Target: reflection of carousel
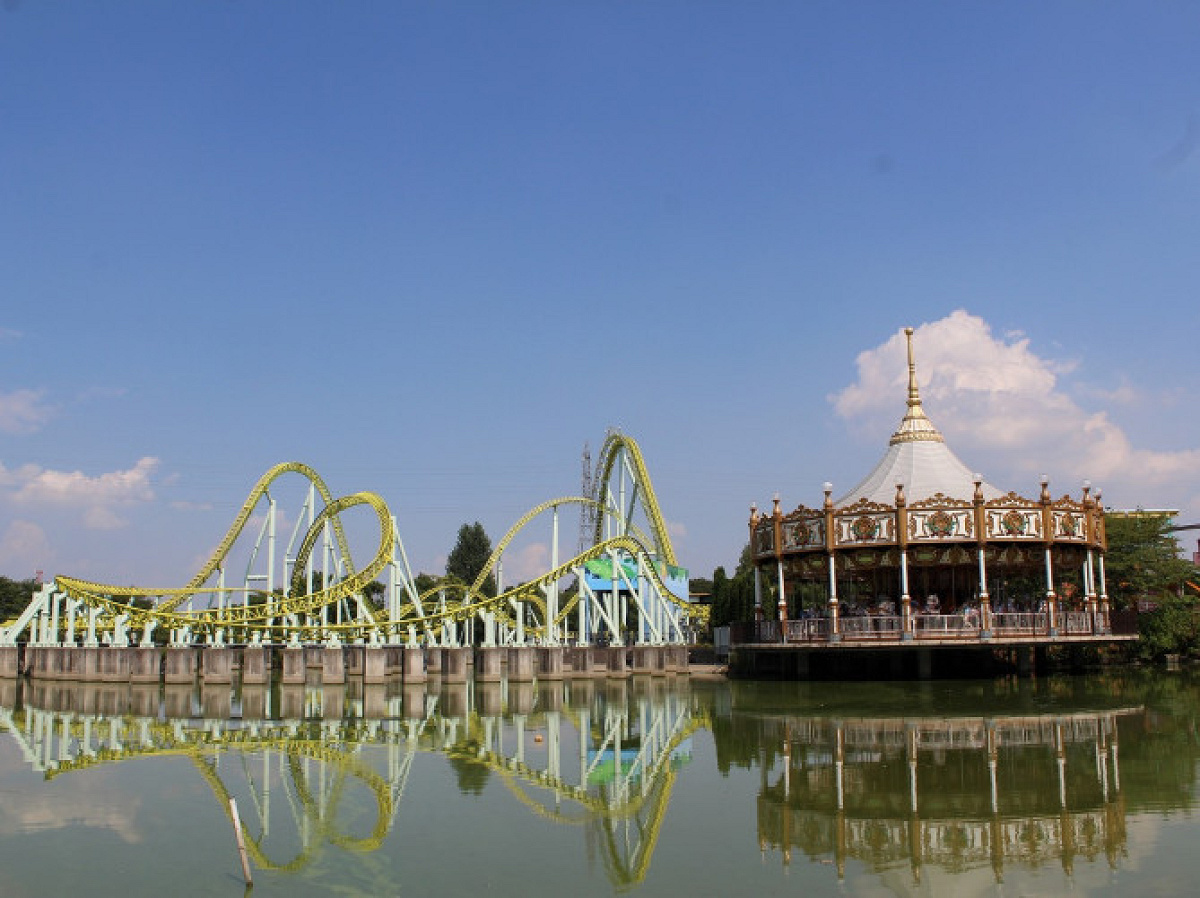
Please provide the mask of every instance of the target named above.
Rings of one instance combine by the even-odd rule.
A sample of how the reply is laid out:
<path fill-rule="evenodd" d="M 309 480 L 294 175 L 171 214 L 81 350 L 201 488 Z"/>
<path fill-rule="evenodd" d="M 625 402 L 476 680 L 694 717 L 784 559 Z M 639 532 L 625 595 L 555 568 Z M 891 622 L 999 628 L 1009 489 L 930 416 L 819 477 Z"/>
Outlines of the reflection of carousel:
<path fill-rule="evenodd" d="M 908 409 L 879 464 L 852 490 L 835 500 L 831 483 L 825 485 L 822 508 L 802 506 L 784 515 L 777 497 L 770 515 L 751 508 L 750 537 L 755 566 L 756 622 L 734 629 L 734 644 L 856 645 L 949 645 L 1107 641 L 1123 637 L 1112 633 L 1104 569 L 1105 533 L 1100 493 L 1084 483 L 1081 497 L 1053 499 L 1045 476 L 1037 500 L 1003 492 L 963 466 L 921 408 L 910 327 L 908 335 Z"/>
<path fill-rule="evenodd" d="M 894 718 L 860 719 L 795 718 L 777 723 L 783 747 L 779 768 L 764 769 L 758 807 L 760 845 L 780 850 L 786 865 L 795 847 L 813 860 L 832 859 L 843 876 L 848 858 L 858 860 L 876 872 L 908 866 L 919 883 L 924 867 L 935 866 L 954 872 L 990 866 L 998 883 L 1007 865 L 1040 866 L 1056 860 L 1070 874 L 1076 858 L 1104 859 L 1113 866 L 1125 845 L 1125 814 L 1119 779 L 1117 719 L 1140 712 L 1140 708 L 1106 712 L 993 718 Z"/>

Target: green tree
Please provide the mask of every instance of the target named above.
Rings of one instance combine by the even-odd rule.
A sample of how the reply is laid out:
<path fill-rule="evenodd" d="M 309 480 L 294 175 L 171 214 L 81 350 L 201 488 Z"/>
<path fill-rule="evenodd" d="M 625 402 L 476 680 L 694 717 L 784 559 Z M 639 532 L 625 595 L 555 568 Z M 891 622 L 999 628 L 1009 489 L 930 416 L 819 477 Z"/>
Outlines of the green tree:
<path fill-rule="evenodd" d="M 35 579 L 21 580 L 14 580 L 0 576 L 0 624 L 20 615 L 28 605 L 40 584 Z"/>
<path fill-rule="evenodd" d="M 363 588 L 364 597 L 371 606 L 377 609 L 381 609 L 384 605 L 387 588 L 381 581 L 373 580 Z"/>
<path fill-rule="evenodd" d="M 725 626 L 732 622 L 730 599 L 730 583 L 725 569 L 722 565 L 714 571 L 712 581 L 712 593 L 710 617 L 710 622 L 713 627 Z"/>
<path fill-rule="evenodd" d="M 491 541 L 481 523 L 477 521 L 472 524 L 463 524 L 459 530 L 457 540 L 447 559 L 446 570 L 447 577 L 455 578 L 467 584 L 473 583 L 484 568 L 492 551 Z M 496 585 L 493 575 L 489 572 L 482 586 L 483 592 L 489 596 L 496 596 Z"/>
<path fill-rule="evenodd" d="M 1191 562 L 1180 557 L 1178 540 L 1170 530 L 1171 520 L 1163 515 L 1105 515 L 1105 526 L 1108 545 L 1105 557 L 1106 587 L 1115 608 L 1132 607 L 1140 598 L 1160 602 L 1173 595 L 1180 595 L 1187 580 L 1197 580 L 1197 569 Z"/>

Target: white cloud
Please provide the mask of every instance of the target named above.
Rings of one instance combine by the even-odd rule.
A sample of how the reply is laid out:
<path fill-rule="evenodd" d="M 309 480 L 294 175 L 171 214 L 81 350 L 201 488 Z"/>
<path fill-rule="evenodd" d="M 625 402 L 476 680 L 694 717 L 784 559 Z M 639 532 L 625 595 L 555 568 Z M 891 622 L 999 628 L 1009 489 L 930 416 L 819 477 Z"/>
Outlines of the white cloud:
<path fill-rule="evenodd" d="M 505 587 L 530 580 L 547 572 L 550 567 L 550 550 L 546 543 L 538 542 L 523 547 L 515 551 L 506 551 L 503 559 Z M 562 557 L 560 563 L 567 559 Z"/>
<path fill-rule="evenodd" d="M 0 467 L 0 485 L 16 488 L 11 498 L 16 503 L 27 505 L 54 505 L 81 509 L 84 525 L 92 529 L 113 529 L 125 523 L 116 512 L 118 508 L 151 501 L 155 498 L 152 480 L 160 462 L 156 457 L 143 457 L 131 469 L 89 476 L 79 471 L 66 472 L 43 469 L 34 465 L 27 465 L 15 471 L 9 471 Z"/>
<path fill-rule="evenodd" d="M 1120 483 L 1128 495 L 1188 493 L 1175 501 L 1189 500 L 1194 471 L 1200 466 L 1200 448 L 1165 452 L 1136 446 L 1104 410 L 1085 409 L 1063 389 L 1059 378 L 1074 371 L 1074 362 L 1040 357 L 1030 349 L 1028 338 L 1018 332 L 994 337 L 989 323 L 960 309 L 942 319 L 916 328 L 914 344 L 920 390 L 925 410 L 958 453 L 967 448 L 996 453 L 1019 479 L 1051 470 L 1078 480 L 1086 477 L 1109 486 Z M 899 332 L 882 345 L 857 356 L 858 380 L 831 398 L 838 414 L 872 426 L 887 418 L 893 428 L 903 414 L 907 382 L 906 340 Z M 1126 401 L 1133 391 L 1124 383 L 1109 401 Z"/>
<path fill-rule="evenodd" d="M 53 551 L 43 528 L 29 521 L 17 520 L 10 523 L 0 538 L 0 570 L 18 578 L 31 577 L 36 570 L 50 570 Z"/>
<path fill-rule="evenodd" d="M 44 391 L 22 389 L 7 393 L 0 393 L 0 432 L 22 435 L 37 432 L 53 415 L 55 409 L 43 402 Z"/>

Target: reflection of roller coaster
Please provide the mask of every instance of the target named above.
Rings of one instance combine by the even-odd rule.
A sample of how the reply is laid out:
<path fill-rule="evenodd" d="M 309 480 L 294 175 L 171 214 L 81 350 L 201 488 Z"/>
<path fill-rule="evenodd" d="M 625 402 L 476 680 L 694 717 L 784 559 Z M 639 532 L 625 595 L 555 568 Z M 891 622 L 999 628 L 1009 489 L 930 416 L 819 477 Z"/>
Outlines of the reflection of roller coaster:
<path fill-rule="evenodd" d="M 691 734 L 704 723 L 683 692 L 657 687 L 628 701 L 624 687 L 616 696 L 589 683 L 538 693 L 532 684 L 508 684 L 506 709 L 501 685 L 458 687 L 454 714 L 439 707 L 439 697 L 419 689 L 388 698 L 383 687 L 349 707 L 321 690 L 243 688 L 234 707 L 228 690 L 221 690 L 215 707 L 201 708 L 201 693 L 187 687 L 167 694 L 166 717 L 159 713 L 160 690 L 125 686 L 32 684 L 0 705 L 0 731 L 11 733 L 27 763 L 50 779 L 109 764 L 157 756 L 180 756 L 190 759 L 227 813 L 231 796 L 248 815 L 247 850 L 258 868 L 291 873 L 309 865 L 327 845 L 358 852 L 376 851 L 392 832 L 416 755 L 440 752 L 454 765 L 494 776 L 533 812 L 554 822 L 587 827 L 590 838 L 606 847 L 604 863 L 615 886 L 640 882 L 647 872 L 678 767 L 689 758 Z M 346 832 L 338 820 L 365 821 L 359 832 Z M 334 703 L 322 710 L 322 697 Z"/>
<path fill-rule="evenodd" d="M 422 593 L 417 590 L 393 514 L 379 496 L 365 491 L 336 499 L 316 472 L 299 462 L 277 465 L 260 478 L 216 550 L 186 586 L 164 589 L 107 585 L 60 575 L 44 586 L 21 616 L 0 630 L 0 646 L 26 641 L 38 646 L 147 644 L 157 636 L 173 645 L 240 642 L 271 644 L 311 642 L 456 646 L 473 643 L 478 623 L 483 645 L 559 645 L 569 639 L 583 646 L 601 639 L 619 644 L 630 638 L 640 645 L 676 645 L 685 641 L 692 609 L 687 600 L 687 572 L 679 567 L 639 448 L 631 438 L 612 432 L 601 449 L 594 495 L 555 498 L 528 511 L 504 536 L 474 583 L 444 582 Z M 549 570 L 525 582 L 506 588 L 503 576 L 504 553 L 536 521 L 550 521 Z M 277 552 L 277 526 L 282 516 L 270 491 L 284 475 L 300 475 L 309 485 L 285 551 Z M 374 513 L 379 539 L 369 562 L 360 569 L 353 562 L 343 514 L 361 506 Z M 560 559 L 559 518 L 561 512 L 585 514 L 596 521 L 590 544 L 571 557 Z M 227 585 L 227 572 L 237 549 L 249 557 L 239 585 Z M 485 587 L 491 577 L 499 585 L 495 596 Z M 251 522 L 258 523 L 257 537 L 250 543 Z"/>

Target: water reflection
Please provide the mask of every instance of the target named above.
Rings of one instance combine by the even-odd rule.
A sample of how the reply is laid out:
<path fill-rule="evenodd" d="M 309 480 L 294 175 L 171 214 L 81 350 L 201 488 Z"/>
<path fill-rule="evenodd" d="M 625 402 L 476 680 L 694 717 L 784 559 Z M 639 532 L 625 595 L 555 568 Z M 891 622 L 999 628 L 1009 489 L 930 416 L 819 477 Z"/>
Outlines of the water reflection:
<path fill-rule="evenodd" d="M 25 761 L 49 780 L 108 764 L 165 755 L 187 756 L 229 817 L 229 799 L 235 796 L 246 831 L 247 849 L 257 868 L 292 873 L 310 864 L 327 844 L 363 853 L 378 850 L 394 827 L 415 759 L 421 752 L 445 755 L 463 792 L 477 794 L 494 775 L 533 813 L 556 822 L 586 827 L 589 845 L 598 845 L 609 880 L 622 887 L 644 879 L 678 768 L 691 759 L 691 736 L 705 719 L 684 690 L 669 690 L 661 678 L 549 684 L 515 683 L 362 686 L 211 687 L 0 681 L 0 729 L 12 734 Z"/>
<path fill-rule="evenodd" d="M 1129 857 L 1148 850 L 1128 834 L 1136 819 L 1165 821 L 1194 802 L 1200 735 L 1200 691 L 1187 679 L 1117 677 L 1000 684 L 702 684 L 674 678 L 523 683 L 343 686 L 199 687 L 0 682 L 0 760 L 18 750 L 26 766 L 58 784 L 106 767 L 158 756 L 184 758 L 224 813 L 236 797 L 255 867 L 314 879 L 344 875 L 344 866 L 314 863 L 332 848 L 378 859 L 379 882 L 396 883 L 403 874 L 388 862 L 405 828 L 424 827 L 431 807 L 447 806 L 442 824 L 455 831 L 469 815 L 485 838 L 506 830 L 518 845 L 556 833 L 582 832 L 580 843 L 612 888 L 647 890 L 656 848 L 665 840 L 674 847 L 655 878 L 672 885 L 682 859 L 716 839 L 732 851 L 721 889 L 783 867 L 846 880 L 866 872 L 899 893 L 953 891 L 1012 880 L 1016 871 L 1061 871 L 1062 883 L 1078 883 L 1083 867 L 1137 876 Z M 750 830 L 774 867 L 741 853 Z M 1186 883 L 1193 874 L 1183 857 L 1169 874 Z M 673 798 L 689 811 L 667 815 Z M 514 817 L 509 794 L 528 812 Z M 736 785 L 717 787 L 716 771 Z"/>
<path fill-rule="evenodd" d="M 1118 721 L 1142 715 L 1140 707 L 1110 711 L 1028 716 L 941 718 L 792 718 L 773 722 L 780 749 L 778 763 L 763 769 L 763 784 L 757 799 L 760 845 L 778 850 L 787 864 L 795 848 L 814 859 L 831 858 L 843 875 L 848 858 L 856 858 L 877 871 L 903 864 L 918 883 L 925 865 L 936 865 L 955 872 L 987 864 L 1000 882 L 1008 864 L 1039 865 L 1058 860 L 1069 875 L 1078 856 L 1115 863 L 1125 844 L 1125 810 L 1120 788 Z"/>

